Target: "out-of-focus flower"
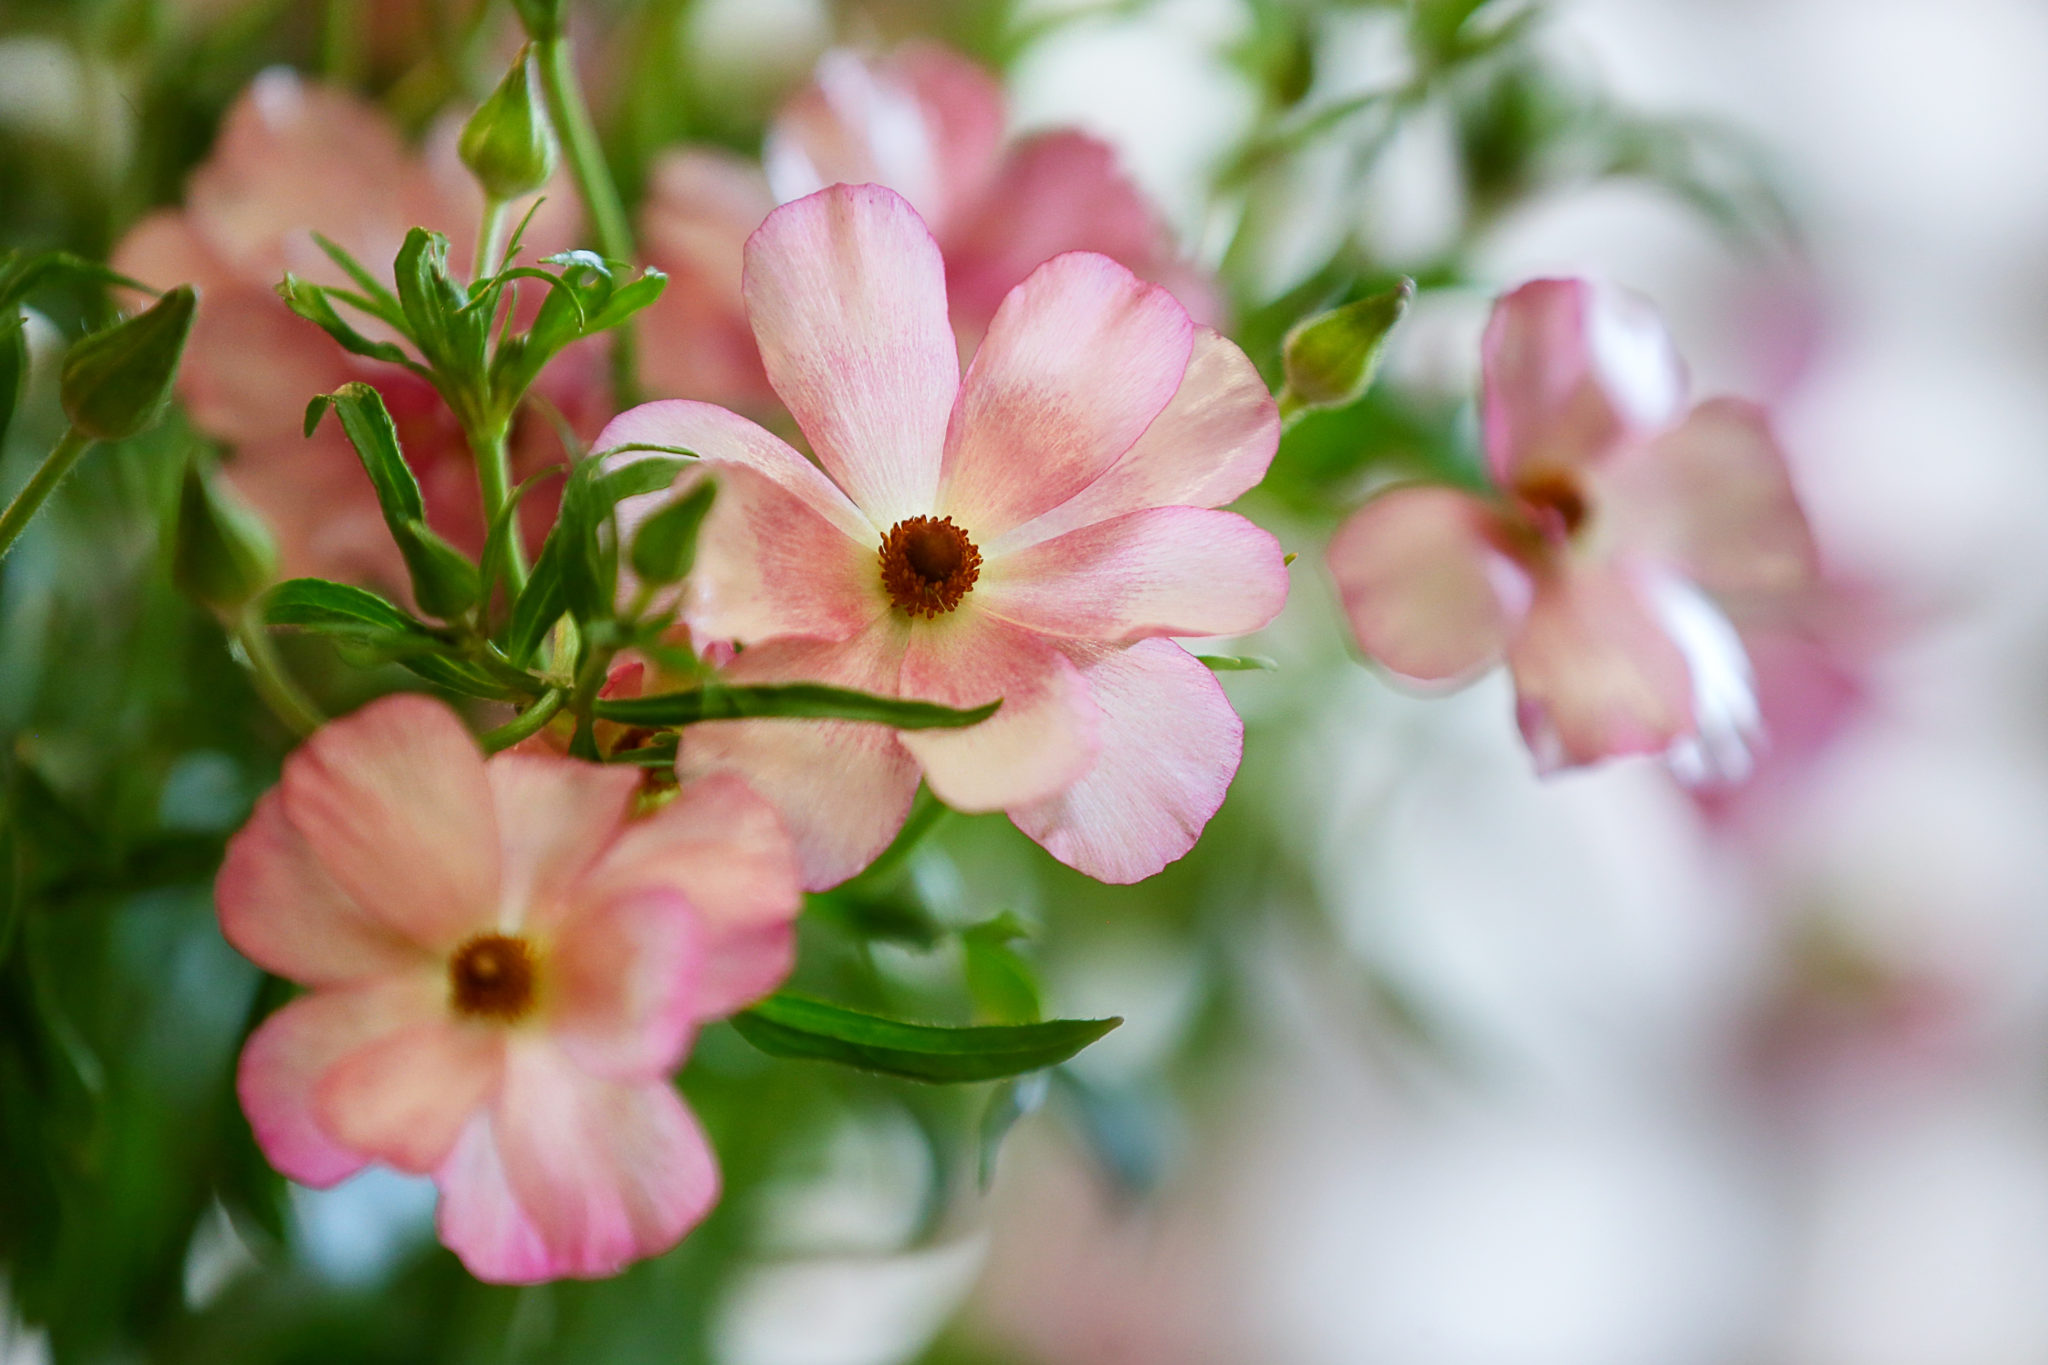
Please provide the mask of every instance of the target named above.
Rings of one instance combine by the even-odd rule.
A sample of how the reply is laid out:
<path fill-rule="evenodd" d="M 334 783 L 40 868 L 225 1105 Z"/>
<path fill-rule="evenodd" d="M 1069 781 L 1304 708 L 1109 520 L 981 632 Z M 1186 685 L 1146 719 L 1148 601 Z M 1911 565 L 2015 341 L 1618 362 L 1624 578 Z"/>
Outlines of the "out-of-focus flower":
<path fill-rule="evenodd" d="M 1328 557 L 1354 631 L 1364 651 L 1397 675 L 1426 682 L 1462 682 L 1506 659 L 1516 682 L 1520 727 L 1541 768 L 1548 770 L 1630 753 L 1664 753 L 1687 778 L 1739 774 L 1746 769 L 1758 718 L 1749 661 L 1723 607 L 1738 609 L 1801 589 L 1815 573 L 1816 550 L 1781 452 L 1761 410 L 1737 399 L 1711 398 L 1684 412 L 1684 370 L 1660 321 L 1641 300 L 1576 280 L 1540 280 L 1501 298 L 1485 334 L 1483 415 L 1486 456 L 1499 494 L 1487 499 L 1446 487 L 1398 487 L 1375 496 L 1337 533 Z"/>
<path fill-rule="evenodd" d="M 429 383 L 400 368 L 348 355 L 316 326 L 293 315 L 273 290 L 287 271 L 321 284 L 350 284 L 312 239 L 319 231 L 384 279 L 409 226 L 422 225 L 449 234 L 455 269 L 467 270 L 482 196 L 456 156 L 456 126 L 441 128 L 423 155 L 410 153 L 383 114 L 349 94 L 304 83 L 287 70 L 260 76 L 228 113 L 213 151 L 188 183 L 185 207 L 154 212 L 131 230 L 114 253 L 115 268 L 153 285 L 196 283 L 202 297 L 177 389 L 198 427 L 235 448 L 224 474 L 276 531 L 287 574 L 313 574 L 400 588 L 408 578 L 354 454 L 334 423 L 305 438 L 302 417 L 310 398 L 357 379 L 378 387 L 397 425 L 435 530 L 467 552 L 479 552 L 486 532 L 473 463 L 459 423 Z M 551 364 L 538 388 L 576 426 L 588 431 L 603 414 L 597 354 L 579 344 Z M 526 236 L 526 251 L 538 255 L 572 245 L 573 195 L 555 193 L 536 214 Z M 527 413 L 513 433 L 514 469 L 526 474 L 561 456 L 549 422 Z M 538 492 L 525 507 L 529 535 L 543 533 L 550 510 Z M 364 332 L 380 336 L 380 325 L 363 319 Z"/>
<path fill-rule="evenodd" d="M 716 1200 L 719 1179 L 713 1152 L 667 1078 L 688 1052 L 696 1027 L 768 993 L 790 970 L 798 895 L 791 847 L 771 808 L 732 777 L 691 785 L 653 815 L 632 819 L 637 772 L 527 753 L 484 758 L 452 712 L 425 697 L 385 698 L 321 730 L 287 761 L 282 779 L 231 843 L 216 892 L 227 939 L 262 967 L 312 988 L 259 1027 L 242 1054 L 237 1086 L 259 1143 L 281 1172 L 309 1186 L 328 1187 L 373 1161 L 435 1178 L 440 1236 L 481 1279 L 512 1282 L 605 1275 L 674 1244 Z"/>
<path fill-rule="evenodd" d="M 1166 637 L 1237 634 L 1264 626 L 1284 602 L 1286 575 L 1275 539 L 1238 515 L 1215 510 L 1261 478 L 1278 443 L 1277 410 L 1259 377 L 1235 345 L 1194 323 L 1170 294 L 1100 254 L 1073 252 L 1049 260 L 1006 297 L 963 380 L 948 318 L 941 250 L 909 204 L 887 188 L 837 186 L 776 210 L 747 246 L 746 303 L 768 374 L 824 469 L 756 425 L 710 404 L 672 399 L 635 408 L 608 426 L 599 443 L 677 445 L 700 452 L 719 480 L 685 614 L 697 636 L 744 645 L 725 675 L 750 682 L 806 679 L 966 707 L 1003 699 L 995 717 L 965 730 L 898 732 L 874 725 L 771 721 L 692 726 L 681 745 L 680 772 L 738 771 L 779 806 L 800 846 L 808 886 L 834 885 L 872 860 L 904 820 L 921 773 L 938 797 L 963 810 L 1002 810 L 1059 859 L 1105 881 L 1136 881 L 1185 853 L 1220 803 L 1240 757 L 1242 725 L 1209 670 Z M 624 535 L 657 504 L 656 496 L 622 508 Z"/>
<path fill-rule="evenodd" d="M 963 348 L 970 353 L 1008 292 L 1045 259 L 1072 249 L 1101 252 L 1172 292 L 1198 321 L 1213 321 L 1220 311 L 1214 283 L 1180 256 L 1167 225 L 1121 171 L 1110 146 L 1076 130 L 1051 131 L 1005 145 L 1003 94 L 993 75 L 943 46 L 914 42 L 879 60 L 835 50 L 820 61 L 814 81 L 790 99 L 769 129 L 764 151 L 766 172 L 735 156 L 693 147 L 672 153 L 655 167 L 642 230 L 650 262 L 669 272 L 669 288 L 648 314 L 644 379 L 659 392 L 757 409 L 774 401 L 749 332 L 741 295 L 742 247 L 771 209 L 833 183 L 887 185 L 912 203 L 937 238 L 945 261 L 951 315 Z"/>

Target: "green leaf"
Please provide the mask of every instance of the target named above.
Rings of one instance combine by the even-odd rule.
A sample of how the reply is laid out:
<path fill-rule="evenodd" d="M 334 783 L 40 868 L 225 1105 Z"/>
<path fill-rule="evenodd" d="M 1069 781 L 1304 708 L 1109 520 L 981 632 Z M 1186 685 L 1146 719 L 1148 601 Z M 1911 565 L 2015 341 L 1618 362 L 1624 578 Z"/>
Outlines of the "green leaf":
<path fill-rule="evenodd" d="M 825 1061 L 930 1083 L 986 1081 L 1038 1071 L 1065 1061 L 1121 1023 L 1121 1019 L 1059 1020 L 1024 1025 L 949 1027 L 894 1020 L 794 995 L 778 994 L 733 1017 L 732 1023 L 742 1036 L 762 1051 L 777 1057 Z"/>
<path fill-rule="evenodd" d="M 612 511 L 600 488 L 601 475 L 598 466 L 586 460 L 573 468 L 564 489 L 556 526 L 550 536 L 550 544 L 557 544 L 561 598 L 568 612 L 581 623 L 608 617 L 612 612 L 614 560 L 608 558 L 599 533 Z"/>
<path fill-rule="evenodd" d="M 693 567 L 701 526 L 716 496 L 716 483 L 705 479 L 682 497 L 653 513 L 641 525 L 632 542 L 630 560 L 635 575 L 644 583 L 661 584 L 676 582 L 688 576 Z"/>
<path fill-rule="evenodd" d="M 310 436 L 325 413 L 332 409 L 370 479 L 385 520 L 396 537 L 405 523 L 424 520 L 425 510 L 417 480 L 403 458 L 395 427 L 379 392 L 367 383 L 353 382 L 332 393 L 315 397 L 308 405 L 303 429 Z"/>
<path fill-rule="evenodd" d="M 418 676 L 459 694 L 494 700 L 516 699 L 524 695 L 463 660 L 446 657 L 447 643 L 427 625 L 376 594 L 355 586 L 314 578 L 298 578 L 278 584 L 263 598 L 263 619 L 272 626 L 303 629 L 368 650 L 396 662 Z"/>
<path fill-rule="evenodd" d="M 566 609 L 561 582 L 562 539 L 560 521 L 551 531 L 533 565 L 527 583 L 514 604 L 506 636 L 505 652 L 514 663 L 524 666 Z"/>
<path fill-rule="evenodd" d="M 468 294 L 450 275 L 447 262 L 448 244 L 446 237 L 417 227 L 410 230 L 394 263 L 398 300 L 408 324 L 408 329 L 443 385 L 454 384 L 457 392 L 481 387 L 490 320 L 488 312 L 467 312 Z"/>
<path fill-rule="evenodd" d="M 1257 655 L 1195 655 L 1198 660 L 1213 671 L 1276 671 L 1280 665 L 1270 657 Z"/>
<path fill-rule="evenodd" d="M 655 458 L 639 460 L 610 469 L 604 469 L 601 462 L 592 456 L 587 462 L 604 471 L 596 477 L 599 506 L 607 513 L 628 498 L 661 491 L 671 486 L 679 475 L 695 462 L 691 458 Z"/>
<path fill-rule="evenodd" d="M 1376 373 L 1386 340 L 1414 297 L 1415 283 L 1405 278 L 1395 287 L 1301 321 L 1288 332 L 1282 347 L 1285 382 L 1279 401 L 1284 418 L 1306 409 L 1346 406 L 1364 395 Z"/>
<path fill-rule="evenodd" d="M 346 249 L 320 233 L 313 232 L 313 239 L 323 252 L 350 277 L 370 305 L 363 310 L 401 331 L 404 331 L 405 319 L 402 306 L 390 289 L 358 263 Z"/>
<path fill-rule="evenodd" d="M 4 449 L 5 438 L 17 405 L 28 362 L 24 319 L 21 313 L 11 310 L 0 316 L 0 449 Z"/>
<path fill-rule="evenodd" d="M 420 520 L 412 519 L 398 529 L 398 545 L 411 576 L 415 598 L 428 615 L 444 621 L 456 620 L 477 604 L 481 594 L 481 578 L 476 564 Z"/>
<path fill-rule="evenodd" d="M 966 709 L 809 683 L 744 686 L 708 685 L 702 688 L 643 697 L 598 700 L 594 713 L 600 718 L 642 726 L 678 726 L 714 720 L 773 718 L 830 719 L 875 723 L 908 730 L 960 728 L 975 724 L 994 714 L 1001 701 Z"/>
<path fill-rule="evenodd" d="M 374 340 L 363 335 L 339 315 L 331 304 L 326 290 L 288 273 L 276 287 L 276 291 L 293 313 L 317 325 L 346 350 L 354 354 L 419 370 L 419 366 L 396 344 Z"/>
<path fill-rule="evenodd" d="M 1043 1016 L 1042 1000 L 1036 974 L 1030 963 L 1008 944 L 1028 935 L 1028 929 L 1014 915 L 1005 913 L 961 932 L 964 972 L 979 1017 L 1010 1024 L 1035 1022 Z"/>
<path fill-rule="evenodd" d="M 487 599 L 508 572 L 512 539 L 517 522 L 518 510 L 527 494 L 542 481 L 559 476 L 565 471 L 559 467 L 550 467 L 528 477 L 514 488 L 489 528 L 480 562 L 481 596 Z"/>

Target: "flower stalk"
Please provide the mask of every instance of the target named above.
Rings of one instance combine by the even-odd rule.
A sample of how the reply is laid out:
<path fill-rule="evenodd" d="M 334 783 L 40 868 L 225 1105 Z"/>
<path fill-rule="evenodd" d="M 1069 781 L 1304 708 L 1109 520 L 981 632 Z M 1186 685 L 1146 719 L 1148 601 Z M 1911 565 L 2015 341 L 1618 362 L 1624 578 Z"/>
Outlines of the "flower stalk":
<path fill-rule="evenodd" d="M 71 426 L 24 486 L 0 513 L 0 558 L 4 556 L 44 502 L 94 442 L 94 438 Z"/>

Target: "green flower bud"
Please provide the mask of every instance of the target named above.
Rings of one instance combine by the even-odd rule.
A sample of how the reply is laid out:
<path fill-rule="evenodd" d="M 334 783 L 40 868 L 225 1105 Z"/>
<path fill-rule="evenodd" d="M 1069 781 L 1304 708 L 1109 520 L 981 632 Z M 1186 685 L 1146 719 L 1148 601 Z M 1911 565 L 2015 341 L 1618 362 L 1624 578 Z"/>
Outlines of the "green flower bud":
<path fill-rule="evenodd" d="M 563 0 L 513 0 L 513 4 L 530 38 L 541 41 L 561 34 Z"/>
<path fill-rule="evenodd" d="M 1403 315 L 1415 292 L 1413 281 L 1405 279 L 1393 289 L 1361 299 L 1296 323 L 1283 342 L 1284 387 L 1279 401 L 1285 417 L 1306 409 L 1343 406 L 1359 399 L 1369 388 L 1378 366 L 1386 338 Z"/>
<path fill-rule="evenodd" d="M 186 466 L 173 545 L 172 580 L 189 597 L 224 614 L 237 612 L 276 579 L 277 551 L 269 531 L 257 515 L 193 465 Z"/>
<path fill-rule="evenodd" d="M 181 356 L 193 322 L 196 299 L 194 288 L 186 284 L 165 293 L 146 311 L 82 340 L 71 347 L 62 370 L 60 392 L 63 409 L 77 431 L 100 440 L 120 440 L 146 429 L 159 418 L 168 401 Z"/>
<path fill-rule="evenodd" d="M 491 198 L 505 202 L 539 189 L 549 181 L 556 163 L 557 149 L 553 131 L 530 76 L 530 49 L 523 49 L 501 83 L 464 126 L 459 143 L 460 156 Z"/>

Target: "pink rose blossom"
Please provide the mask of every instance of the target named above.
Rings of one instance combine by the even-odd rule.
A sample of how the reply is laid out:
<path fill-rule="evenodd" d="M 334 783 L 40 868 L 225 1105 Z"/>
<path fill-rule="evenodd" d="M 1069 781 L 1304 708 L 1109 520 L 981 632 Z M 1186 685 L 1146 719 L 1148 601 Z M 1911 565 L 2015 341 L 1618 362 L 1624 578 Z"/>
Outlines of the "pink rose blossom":
<path fill-rule="evenodd" d="M 1710 399 L 1684 411 L 1684 369 L 1654 312 L 1637 299 L 1574 280 L 1539 280 L 1499 300 L 1484 339 L 1483 422 L 1486 458 L 1499 495 L 1484 498 L 1444 487 L 1401 486 L 1376 495 L 1339 530 L 1328 559 L 1364 652 L 1398 675 L 1426 682 L 1461 682 L 1505 660 L 1515 679 L 1522 732 L 1544 770 L 1630 753 L 1666 753 L 1682 776 L 1702 778 L 1745 771 L 1758 722 L 1750 665 L 1723 607 L 1743 607 L 1798 591 L 1815 573 L 1816 550 L 1778 445 L 1760 409 L 1736 399 Z"/>
<path fill-rule="evenodd" d="M 680 772 L 738 771 L 780 808 L 800 847 L 807 886 L 831 886 L 871 862 L 904 820 L 921 773 L 938 797 L 963 810 L 1002 810 L 1059 859 L 1105 881 L 1136 881 L 1185 853 L 1220 803 L 1240 757 L 1242 726 L 1209 670 L 1166 637 L 1238 634 L 1262 627 L 1283 605 L 1287 579 L 1276 540 L 1238 515 L 1215 510 L 1260 480 L 1277 446 L 1278 416 L 1264 384 L 1236 346 L 1194 322 L 1170 294 L 1102 255 L 1077 251 L 1048 260 L 1003 299 L 963 380 L 948 314 L 940 246 L 903 198 L 879 186 L 834 187 L 776 210 L 748 243 L 744 296 L 767 374 L 818 458 L 817 465 L 754 423 L 705 403 L 670 399 L 616 418 L 599 445 L 643 442 L 698 451 L 719 482 L 685 613 L 697 639 L 732 639 L 744 647 L 724 673 L 737 682 L 808 680 L 964 707 L 1003 699 L 995 717 L 969 729 L 900 732 L 874 725 L 775 720 L 692 726 L 681 744 Z M 624 535 L 659 499 L 626 505 Z"/>
<path fill-rule="evenodd" d="M 454 127 L 439 130 L 426 155 L 409 153 L 384 115 L 351 94 L 308 84 L 281 68 L 261 75 L 228 112 L 213 151 L 190 179 L 184 208 L 153 212 L 130 231 L 114 253 L 115 268 L 157 287 L 196 282 L 201 302 L 177 388 L 196 426 L 234 448 L 225 470 L 236 489 L 262 513 L 278 536 L 284 570 L 399 588 L 408 581 L 367 480 L 335 423 L 326 424 L 308 441 L 300 425 L 309 399 L 354 380 L 374 384 L 390 409 L 435 529 L 472 555 L 482 549 L 485 527 L 472 459 L 459 424 L 430 384 L 396 366 L 349 355 L 313 324 L 293 315 L 274 291 L 287 270 L 322 285 L 350 283 L 312 240 L 317 230 L 388 282 L 392 261 L 411 225 L 447 233 L 455 266 L 466 271 L 483 203 L 454 152 Z M 602 418 L 603 391 L 596 352 L 581 344 L 557 359 L 540 385 L 547 398 L 586 433 Z M 574 195 L 553 194 L 532 221 L 524 254 L 541 255 L 572 245 Z M 551 425 L 537 414 L 526 414 L 514 430 L 514 468 L 523 475 L 563 457 Z M 524 507 L 529 536 L 542 535 L 551 516 L 551 492 L 542 488 Z M 364 333 L 382 337 L 381 324 L 355 318 Z"/>
<path fill-rule="evenodd" d="M 1099 251 L 1172 292 L 1198 321 L 1213 321 L 1220 310 L 1213 282 L 1182 259 L 1161 216 L 1123 175 L 1110 146 L 1076 130 L 1047 131 L 1006 145 L 1004 95 L 992 74 L 941 45 L 914 42 L 879 60 L 835 50 L 820 61 L 814 81 L 787 101 L 766 136 L 763 170 L 734 155 L 694 147 L 672 153 L 655 165 L 641 233 L 651 262 L 670 273 L 670 286 L 647 316 L 646 382 L 658 392 L 758 410 L 774 402 L 747 324 L 741 296 L 742 247 L 773 207 L 834 183 L 885 185 L 907 198 L 937 238 L 945 261 L 952 319 L 963 346 L 971 351 L 1006 294 L 1045 259 L 1069 250 Z"/>
<path fill-rule="evenodd" d="M 440 1237 L 479 1278 L 506 1283 L 601 1276 L 672 1246 L 716 1201 L 719 1179 L 712 1150 L 668 1078 L 687 1054 L 698 1023 L 726 1015 L 772 990 L 790 970 L 798 899 L 793 854 L 772 809 L 729 776 L 691 785 L 651 816 L 632 818 L 638 772 L 527 753 L 483 758 L 456 716 L 438 702 L 410 694 L 381 700 L 321 730 L 287 760 L 282 779 L 232 841 L 216 888 L 222 931 L 257 965 L 311 988 L 258 1028 L 242 1054 L 237 1087 L 258 1141 L 277 1169 L 308 1186 L 331 1186 L 374 1160 L 436 1180 Z"/>

